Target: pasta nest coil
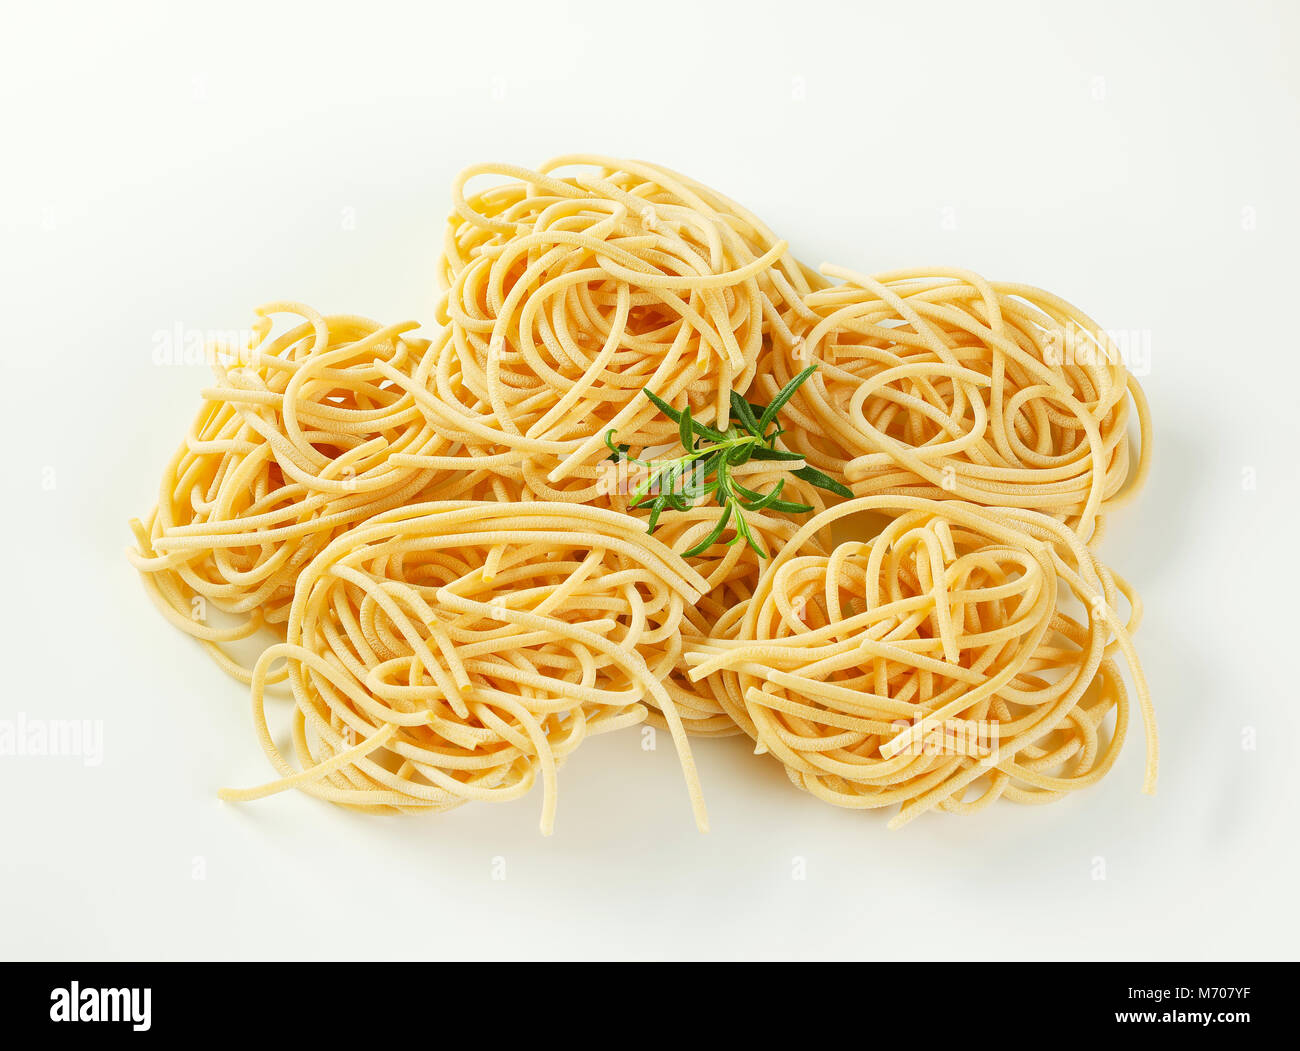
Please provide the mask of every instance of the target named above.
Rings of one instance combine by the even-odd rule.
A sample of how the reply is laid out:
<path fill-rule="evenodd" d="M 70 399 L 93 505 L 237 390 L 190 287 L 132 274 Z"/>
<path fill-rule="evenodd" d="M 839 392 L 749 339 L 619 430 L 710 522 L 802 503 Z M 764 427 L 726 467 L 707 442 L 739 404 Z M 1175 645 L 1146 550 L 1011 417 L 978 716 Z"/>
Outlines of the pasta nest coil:
<path fill-rule="evenodd" d="M 794 784 L 829 802 L 856 809 L 902 805 L 890 824 L 898 826 L 935 807 L 964 813 L 1003 797 L 1022 802 L 1047 802 L 1098 780 L 1115 762 L 1127 732 L 1131 704 L 1119 665 L 1128 662 L 1147 729 L 1147 791 L 1154 791 L 1156 738 L 1149 697 L 1129 636 L 1141 612 L 1126 585 L 1103 566 L 1077 536 L 1053 518 L 1025 510 L 993 511 L 962 502 L 903 497 L 853 499 L 823 512 L 805 526 L 764 570 L 733 639 L 708 639 L 686 654 L 693 679 L 722 675 L 727 709 L 763 751 L 781 761 Z M 843 541 L 826 553 L 809 550 L 808 543 L 846 518 L 870 513 L 891 516 L 871 541 Z M 1116 607 L 1126 597 L 1132 612 L 1122 621 Z M 1102 725 L 1112 711 L 1116 720 L 1108 735 Z"/>
<path fill-rule="evenodd" d="M 506 800 L 523 795 L 540 779 L 544 786 L 542 831 L 553 828 L 557 768 L 585 738 L 644 720 L 646 698 L 663 714 L 677 746 L 699 823 L 707 823 L 687 739 L 672 701 L 652 669 L 676 643 L 686 610 L 708 585 L 693 569 L 625 514 L 548 502 L 513 504 L 456 501 L 425 503 L 383 513 L 337 538 L 301 573 L 284 643 L 264 651 L 252 678 L 254 715 L 263 748 L 283 778 L 259 789 L 227 791 L 226 798 L 250 798 L 293 787 L 338 804 L 370 810 L 447 810 L 469 800 Z M 269 728 L 263 686 L 273 666 L 285 661 L 294 701 L 293 740 L 297 770 L 279 752 Z"/>
<path fill-rule="evenodd" d="M 552 484 L 593 468 L 606 454 L 603 436 L 612 428 L 620 441 L 639 449 L 673 441 L 674 429 L 640 393 L 646 387 L 705 422 L 727 421 L 729 391 L 747 389 L 765 344 L 793 342 L 792 327 L 809 318 L 801 297 L 825 282 L 800 264 L 758 219 L 721 195 L 683 176 L 651 164 L 583 155 L 557 158 L 536 171 L 504 165 L 478 165 L 463 172 L 453 188 L 454 209 L 447 229 L 440 275 L 447 288 L 438 320 L 449 328 L 433 372 L 435 400 L 428 408 L 438 429 L 503 460 L 538 459 Z M 508 181 L 471 193 L 466 184 L 484 175 Z"/>
<path fill-rule="evenodd" d="M 1086 315 L 1060 298 L 1029 286 L 991 282 L 963 270 L 906 270 L 869 277 L 828 265 L 822 269 L 845 283 L 809 293 L 803 303 L 817 317 L 793 346 L 773 349 L 757 388 L 774 390 L 810 363 L 819 367 L 787 408 L 788 444 L 811 463 L 846 482 L 859 496 L 891 492 L 1039 511 L 1067 522 L 1086 538 L 1095 536 L 1100 515 L 1123 502 L 1142 486 L 1149 462 L 1150 430 L 1145 396 L 1125 365 L 1122 349 Z M 1141 436 L 1135 451 L 1128 430 L 1135 419 Z"/>
<path fill-rule="evenodd" d="M 300 570 L 338 533 L 360 520 L 411 500 L 442 478 L 440 471 L 399 463 L 402 452 L 451 448 L 449 442 L 433 434 L 410 395 L 388 379 L 417 371 L 429 343 L 406 335 L 415 322 L 387 326 L 349 315 L 324 316 L 301 304 L 285 302 L 259 308 L 256 345 L 212 360 L 217 383 L 203 392 L 205 403 L 164 474 L 156 506 L 144 521 L 132 521 L 138 549 L 129 554 L 156 605 L 173 624 L 202 641 L 224 669 L 247 683 L 249 671 L 225 652 L 224 645 L 253 635 L 265 624 L 284 628 Z M 296 320 L 279 333 L 273 331 L 273 318 L 286 313 Z M 208 606 L 232 615 L 227 626 L 210 619 Z"/>

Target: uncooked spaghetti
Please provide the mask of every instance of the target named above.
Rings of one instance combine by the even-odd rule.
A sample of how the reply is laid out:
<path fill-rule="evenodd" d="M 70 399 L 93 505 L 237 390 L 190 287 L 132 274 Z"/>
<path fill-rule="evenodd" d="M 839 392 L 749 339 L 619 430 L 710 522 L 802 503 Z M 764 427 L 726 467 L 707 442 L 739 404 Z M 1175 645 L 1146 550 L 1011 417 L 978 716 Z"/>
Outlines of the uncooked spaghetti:
<path fill-rule="evenodd" d="M 902 805 L 890 826 L 898 827 L 933 807 L 969 813 L 1002 796 L 1022 802 L 1047 802 L 1100 779 L 1115 762 L 1127 731 L 1131 706 L 1116 658 L 1128 661 L 1147 735 L 1147 792 L 1155 790 L 1157 734 L 1146 684 L 1129 636 L 1141 612 L 1131 593 L 1068 527 L 1042 514 L 1015 509 L 988 510 L 963 502 L 886 496 L 850 500 L 818 515 L 767 566 L 733 639 L 709 639 L 687 654 L 693 680 L 723 673 L 728 711 L 763 751 L 782 761 L 793 783 L 834 804 L 857 809 Z M 869 512 L 891 516 L 882 533 L 867 542 L 840 542 L 827 555 L 805 546 L 848 517 Z M 1114 711 L 1115 727 L 1107 738 L 1101 724 Z M 985 787 L 969 800 L 965 791 L 981 778 Z M 1117 610 L 1122 596 L 1132 604 L 1123 621 Z"/>
<path fill-rule="evenodd" d="M 414 323 L 387 326 L 282 302 L 261 309 L 257 345 L 215 365 L 218 380 L 163 479 L 156 508 L 135 529 L 133 560 L 158 608 L 250 689 L 257 735 L 279 778 L 258 788 L 223 791 L 233 801 L 294 789 L 361 812 L 444 811 L 471 800 L 514 800 L 542 783 L 542 831 L 554 828 L 558 768 L 587 737 L 646 721 L 672 733 L 699 827 L 707 823 L 687 736 L 746 734 L 810 794 L 849 809 L 897 807 L 895 828 L 930 810 L 970 813 L 1000 798 L 1040 804 L 1097 781 L 1115 764 L 1136 706 L 1146 727 L 1148 792 L 1156 785 L 1155 714 L 1131 638 L 1141 612 L 1135 593 L 1094 555 L 1105 516 L 1141 488 L 1151 457 L 1146 399 L 1108 335 L 1068 302 L 1029 286 L 990 282 L 965 270 L 902 270 L 868 277 L 830 266 L 810 272 L 756 216 L 694 179 L 649 163 L 576 154 L 530 169 L 490 164 L 468 168 L 456 181 L 439 271 L 444 287 L 432 342 L 413 336 Z M 291 756 L 278 746 L 268 686 L 288 681 Z M 251 666 L 236 654 L 253 635 L 263 649 Z M 276 335 L 272 314 L 298 319 Z"/>
<path fill-rule="evenodd" d="M 259 789 L 224 791 L 225 799 L 248 799 L 292 787 L 335 803 L 367 810 L 449 809 L 468 800 L 516 799 L 540 779 L 544 787 L 542 831 L 549 834 L 554 825 L 557 767 L 586 737 L 642 721 L 650 699 L 671 729 L 700 829 L 708 827 L 690 749 L 673 701 L 652 670 L 677 646 L 685 606 L 698 600 L 708 583 L 629 516 L 593 508 L 554 503 L 451 502 L 414 505 L 380 514 L 338 537 L 300 574 L 284 642 L 265 651 L 253 674 L 253 712 L 261 744 L 283 779 Z M 268 724 L 264 685 L 273 666 L 285 661 L 294 698 L 293 739 L 299 770 L 280 754 Z"/>
<path fill-rule="evenodd" d="M 672 441 L 673 430 L 639 394 L 647 386 L 677 406 L 689 405 L 702 423 L 726 418 L 729 392 L 748 388 L 764 343 L 793 343 L 792 327 L 812 319 L 801 297 L 825 282 L 801 266 L 761 222 L 730 200 L 683 176 L 648 163 L 582 155 L 558 158 L 534 171 L 502 165 L 478 165 L 463 172 L 452 189 L 455 207 L 447 233 L 441 274 L 448 286 L 439 320 L 448 327 L 439 351 L 428 408 L 433 425 L 503 463 L 542 462 L 550 485 L 591 470 L 605 454 L 603 436 L 612 427 L 621 441 L 640 449 Z M 510 181 L 469 193 L 470 181 L 493 176 Z"/>
<path fill-rule="evenodd" d="M 1086 538 L 1094 536 L 1099 517 L 1130 497 L 1142 485 L 1150 460 L 1150 425 L 1144 393 L 1126 368 L 1120 349 L 1096 323 L 1063 299 L 1029 286 L 987 281 L 972 272 L 952 269 L 903 270 L 869 277 L 828 265 L 822 270 L 845 283 L 809 293 L 803 303 L 817 318 L 795 345 L 775 348 L 758 389 L 775 388 L 811 362 L 819 369 L 791 403 L 789 443 L 813 464 L 840 477 L 860 494 L 898 493 L 965 500 L 989 506 L 1038 510 L 1066 521 Z M 1128 426 L 1135 418 L 1141 434 L 1133 451 Z"/>
<path fill-rule="evenodd" d="M 144 522 L 132 521 L 139 549 L 129 554 L 156 605 L 172 624 L 201 641 L 221 666 L 246 683 L 250 670 L 226 651 L 226 644 L 255 635 L 262 626 L 283 626 L 301 569 L 341 530 L 388 508 L 404 505 L 438 478 L 436 470 L 393 464 L 393 454 L 412 449 L 447 449 L 451 443 L 430 431 L 410 396 L 387 382 L 381 368 L 402 374 L 422 360 L 427 341 L 404 335 L 418 326 L 413 322 L 385 327 L 354 316 L 324 316 L 298 303 L 272 303 L 258 310 L 258 345 L 212 361 L 218 383 L 204 392 L 205 403 L 184 442 L 164 472 L 156 506 Z M 276 335 L 272 319 L 284 313 L 302 319 Z M 209 606 L 233 616 L 228 627 L 211 623 Z"/>

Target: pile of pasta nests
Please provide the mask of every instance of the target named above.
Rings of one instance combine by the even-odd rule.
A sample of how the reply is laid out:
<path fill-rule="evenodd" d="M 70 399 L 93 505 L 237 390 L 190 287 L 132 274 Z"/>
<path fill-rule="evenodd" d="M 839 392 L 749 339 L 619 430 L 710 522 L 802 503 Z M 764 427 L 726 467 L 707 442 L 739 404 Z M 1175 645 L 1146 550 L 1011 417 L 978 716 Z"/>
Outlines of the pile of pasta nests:
<path fill-rule="evenodd" d="M 255 728 L 278 779 L 222 796 L 247 800 L 292 787 L 337 804 L 372 812 L 445 810 L 471 800 L 511 800 L 542 784 L 542 831 L 553 829 L 559 766 L 587 737 L 648 721 L 672 734 L 700 829 L 708 827 L 689 738 L 745 734 L 801 788 L 840 807 L 897 807 L 891 827 L 934 809 L 973 812 L 998 798 L 1045 803 L 1099 780 L 1116 762 L 1135 703 L 1145 724 L 1148 792 L 1155 784 L 1157 728 L 1132 639 L 1141 608 L 1130 587 L 1095 555 L 1106 515 L 1141 488 L 1150 458 L 1146 399 L 1104 330 L 1066 301 L 1029 286 L 988 281 L 965 270 L 921 269 L 871 275 L 803 265 L 757 217 L 705 185 L 654 164 L 584 155 L 561 157 L 537 169 L 476 165 L 457 178 L 443 244 L 437 336 L 284 302 L 261 307 L 253 343 L 211 354 L 216 381 L 163 477 L 155 509 L 137 522 L 132 560 L 159 610 L 251 691 Z M 671 497 L 650 532 L 635 465 L 683 457 L 683 430 L 643 390 L 722 436 L 734 435 L 735 391 L 755 411 L 815 365 L 780 411 L 775 457 L 736 463 L 731 473 L 751 494 L 782 488 L 777 504 L 742 511 L 710 542 L 721 509 L 707 498 Z M 805 480 L 807 466 L 835 480 L 850 499 Z M 269 717 L 288 710 L 291 754 Z"/>

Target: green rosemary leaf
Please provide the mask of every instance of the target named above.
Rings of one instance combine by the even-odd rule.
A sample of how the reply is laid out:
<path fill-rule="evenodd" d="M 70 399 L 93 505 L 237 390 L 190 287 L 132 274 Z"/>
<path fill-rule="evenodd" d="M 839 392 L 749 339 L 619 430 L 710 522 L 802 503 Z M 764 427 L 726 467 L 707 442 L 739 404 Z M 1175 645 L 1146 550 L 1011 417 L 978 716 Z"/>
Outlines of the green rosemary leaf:
<path fill-rule="evenodd" d="M 731 499 L 732 489 L 731 491 L 732 480 L 730 476 L 728 461 L 725 452 L 720 459 L 715 472 L 715 487 L 718 494 L 725 500 Z"/>
<path fill-rule="evenodd" d="M 647 388 L 642 391 L 652 403 L 666 416 L 674 422 L 680 423 L 681 412 L 674 408 L 660 397 Z"/>
<path fill-rule="evenodd" d="M 756 446 L 751 453 L 752 459 L 768 461 L 796 461 L 805 459 L 802 455 L 784 450 L 761 446 Z"/>
<path fill-rule="evenodd" d="M 776 448 L 775 442 L 784 431 L 776 415 L 816 368 L 814 364 L 795 376 L 767 406 L 756 405 L 734 391 L 729 392 L 730 412 L 724 431 L 694 420 L 689 405 L 679 411 L 649 389 L 643 391 L 652 404 L 677 425 L 683 455 L 671 460 L 652 462 L 629 456 L 629 446 L 615 444 L 613 428 L 603 436 L 615 460 L 629 460 L 647 468 L 647 476 L 632 491 L 629 507 L 650 506 L 649 529 L 652 533 L 665 510 L 685 511 L 710 499 L 723 511 L 720 519 L 704 540 L 685 554 L 696 556 L 718 541 L 730 523 L 735 535 L 726 541 L 727 545 L 744 542 L 765 560 L 768 556 L 752 530 L 745 513 L 771 510 L 792 515 L 812 512 L 813 506 L 779 498 L 787 481 L 781 477 L 766 494 L 749 488 L 733 476 L 732 470 L 752 460 L 789 464 L 804 461 L 802 454 Z M 844 496 L 852 496 L 850 490 L 827 475 L 806 465 L 791 473 L 813 485 Z"/>
<path fill-rule="evenodd" d="M 762 494 L 737 486 L 748 501 L 745 505 L 748 510 L 759 511 L 770 509 L 777 503 L 782 503 L 779 498 L 784 485 L 784 479 L 781 479 L 769 493 Z"/>
<path fill-rule="evenodd" d="M 647 467 L 651 466 L 648 462 L 635 456 L 630 455 L 630 446 L 622 443 L 615 444 L 612 439 L 615 431 L 611 429 L 604 434 L 606 445 L 612 450 L 611 455 L 607 457 L 607 461 L 618 462 L 626 462 Z"/>
<path fill-rule="evenodd" d="M 766 552 L 754 537 L 741 509 L 736 508 L 735 521 L 737 536 L 732 540 L 743 538 L 750 547 L 764 560 L 768 557 Z"/>
<path fill-rule="evenodd" d="M 809 466 L 793 472 L 794 475 L 817 487 L 850 499 L 854 495 L 850 489 L 822 472 Z"/>
<path fill-rule="evenodd" d="M 649 500 L 654 499 L 655 494 L 651 491 L 655 484 L 658 472 L 652 471 L 634 487 L 630 494 L 632 507 L 638 506 Z"/>
<path fill-rule="evenodd" d="M 816 370 L 817 365 L 813 364 L 807 367 L 787 383 L 767 407 L 759 420 L 760 434 L 765 434 L 767 428 L 775 418 L 777 414 L 793 396 L 798 389 Z"/>
<path fill-rule="evenodd" d="M 733 481 L 733 485 L 736 492 L 741 496 L 752 501 L 763 500 L 766 495 L 750 489 L 738 482 Z M 784 479 L 778 481 L 776 486 L 772 492 L 778 495 L 784 484 Z"/>
<path fill-rule="evenodd" d="M 694 450 L 694 422 L 688 405 L 682 412 L 679 421 L 679 437 L 683 450 L 690 452 Z"/>
<path fill-rule="evenodd" d="M 730 520 L 732 512 L 732 507 L 729 502 L 724 508 L 721 517 L 707 536 L 700 542 L 683 553 L 683 557 L 695 557 L 707 550 L 718 540 Z"/>
<path fill-rule="evenodd" d="M 743 427 L 756 437 L 762 437 L 762 432 L 759 428 L 758 420 L 750 405 L 740 394 L 732 389 L 730 396 L 731 414 Z"/>
<path fill-rule="evenodd" d="M 739 466 L 749 461 L 755 449 L 760 447 L 754 444 L 746 444 L 737 447 L 727 453 L 725 458 L 730 466 Z"/>
<path fill-rule="evenodd" d="M 708 480 L 708 472 L 697 462 L 684 474 L 681 492 L 687 501 L 693 503 L 710 494 L 715 488 L 714 484 Z"/>
<path fill-rule="evenodd" d="M 727 440 L 727 436 L 713 427 L 704 424 L 697 420 L 693 420 L 693 430 L 697 435 L 715 443 L 720 443 Z"/>
<path fill-rule="evenodd" d="M 684 465 L 680 461 L 672 463 L 666 468 L 658 473 L 656 481 L 657 494 L 662 498 L 670 495 L 676 491 L 682 471 Z"/>

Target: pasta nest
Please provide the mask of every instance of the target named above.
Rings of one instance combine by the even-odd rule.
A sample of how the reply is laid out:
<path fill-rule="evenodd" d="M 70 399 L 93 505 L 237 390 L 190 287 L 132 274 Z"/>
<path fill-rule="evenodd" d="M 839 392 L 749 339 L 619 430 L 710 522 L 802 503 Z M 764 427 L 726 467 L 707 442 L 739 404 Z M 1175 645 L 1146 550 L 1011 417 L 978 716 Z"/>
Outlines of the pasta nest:
<path fill-rule="evenodd" d="M 991 282 L 964 270 L 911 270 L 868 276 L 828 266 L 822 269 L 846 283 L 807 294 L 803 304 L 817 317 L 793 346 L 773 349 L 758 388 L 777 390 L 791 375 L 812 363 L 819 367 L 787 408 L 789 446 L 863 495 L 892 492 L 1039 511 L 1064 520 L 1088 539 L 1097 531 L 1099 516 L 1131 496 L 1144 482 L 1149 460 L 1150 431 L 1146 400 L 1115 342 L 1088 317 L 1061 298 L 1025 285 Z M 1135 416 L 1141 435 L 1135 452 L 1128 429 Z"/>
<path fill-rule="evenodd" d="M 284 625 L 300 571 L 333 537 L 353 523 L 409 501 L 438 481 L 440 472 L 396 463 L 404 451 L 448 446 L 433 434 L 410 396 L 387 380 L 416 370 L 429 343 L 405 335 L 416 323 L 386 326 L 354 316 L 324 316 L 298 303 L 274 303 L 258 309 L 257 345 L 213 362 L 216 384 L 203 392 L 205 403 L 164 474 L 156 506 L 144 521 L 132 521 L 138 549 L 129 553 L 155 602 L 172 623 L 204 642 L 223 667 L 247 683 L 247 671 L 224 655 L 220 645 L 250 636 L 264 625 Z M 235 617 L 235 624 L 221 627 L 208 621 L 208 604 Z M 287 313 L 300 320 L 274 335 L 272 316 Z"/>
<path fill-rule="evenodd" d="M 536 172 L 505 165 L 478 165 L 463 172 L 452 189 L 455 206 L 447 228 L 440 273 L 446 288 L 438 319 L 448 330 L 437 350 L 430 415 L 440 430 L 487 454 L 506 454 L 501 462 L 538 459 L 550 484 L 577 475 L 590 481 L 595 464 L 607 454 L 603 435 L 612 428 L 621 442 L 640 449 L 672 442 L 675 430 L 640 393 L 646 387 L 706 423 L 727 420 L 729 391 L 748 388 L 763 346 L 793 342 L 792 326 L 809 317 L 801 297 L 825 282 L 802 266 L 757 218 L 698 182 L 651 164 L 582 155 L 555 159 Z M 482 175 L 509 180 L 471 194 L 466 184 Z"/>
<path fill-rule="evenodd" d="M 724 706 L 763 751 L 781 761 L 794 784 L 831 803 L 855 809 L 903 805 L 890 824 L 898 826 L 935 807 L 965 813 L 1003 796 L 1021 802 L 1046 802 L 1101 778 L 1117 758 L 1129 724 L 1130 702 L 1116 658 L 1123 657 L 1132 669 L 1148 734 L 1148 792 L 1155 788 L 1156 736 L 1149 698 L 1129 636 L 1141 612 L 1130 592 L 1071 530 L 1047 516 L 1023 510 L 993 511 L 962 502 L 905 497 L 871 497 L 846 501 L 808 522 L 765 570 L 732 640 L 709 639 L 687 654 L 693 680 L 720 674 L 726 686 Z M 809 549 L 807 543 L 845 518 L 866 513 L 890 516 L 881 532 L 869 542 L 841 542 L 827 553 Z M 1127 623 L 1115 612 L 1122 597 L 1131 605 Z M 1114 731 L 1104 736 L 1101 723 L 1114 710 Z M 968 799 L 968 788 L 980 780 L 984 786 Z"/>
<path fill-rule="evenodd" d="M 469 800 L 510 800 L 527 792 L 540 777 L 544 787 L 542 829 L 552 830 L 556 799 L 555 770 L 585 738 L 644 720 L 644 697 L 659 706 L 674 737 L 701 828 L 706 820 L 685 732 L 654 670 L 676 644 L 686 609 L 708 585 L 697 573 L 626 514 L 554 503 L 486 504 L 453 501 L 425 503 L 385 512 L 335 539 L 300 575 L 284 643 L 266 649 L 253 672 L 254 714 L 263 748 L 284 779 L 262 789 L 228 791 L 225 798 L 250 798 L 293 785 L 331 802 L 368 810 L 446 810 Z M 292 735 L 299 771 L 280 754 L 267 724 L 263 687 L 274 665 L 285 662 L 295 704 Z"/>

